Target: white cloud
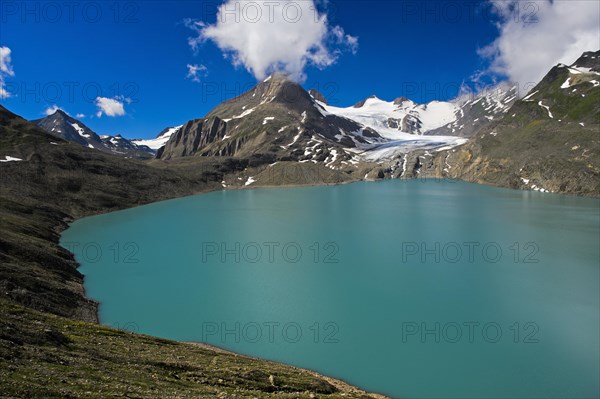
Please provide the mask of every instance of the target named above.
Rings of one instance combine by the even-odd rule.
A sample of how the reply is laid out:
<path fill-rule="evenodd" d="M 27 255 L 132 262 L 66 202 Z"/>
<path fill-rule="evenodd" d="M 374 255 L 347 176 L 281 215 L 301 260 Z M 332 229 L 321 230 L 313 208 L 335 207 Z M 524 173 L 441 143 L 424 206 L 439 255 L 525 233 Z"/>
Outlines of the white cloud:
<path fill-rule="evenodd" d="M 3 100 L 11 96 L 9 92 L 5 90 L 5 84 L 3 79 L 0 75 L 0 100 Z"/>
<path fill-rule="evenodd" d="M 103 97 L 97 97 L 95 101 L 99 111 L 95 115 L 100 118 L 103 114 L 110 117 L 123 116 L 127 113 L 126 112 L 124 106 L 125 102 L 129 103 L 132 101 L 130 99 L 122 97 L 109 98 Z"/>
<path fill-rule="evenodd" d="M 346 45 L 349 47 L 353 54 L 356 54 L 358 50 L 358 38 L 354 36 L 349 35 L 345 33 L 344 29 L 339 26 L 335 26 L 335 27 L 331 29 L 331 34 L 332 34 L 336 44 L 341 45 Z"/>
<path fill-rule="evenodd" d="M 533 2 L 501 1 L 492 2 L 501 19 L 498 26 L 500 35 L 493 43 L 479 50 L 480 55 L 491 60 L 491 66 L 487 72 L 504 76 L 521 85 L 539 82 L 552 67 L 558 63 L 571 64 L 586 51 L 594 51 L 599 49 L 600 25 L 600 2 L 584 0 L 538 0 Z"/>
<path fill-rule="evenodd" d="M 14 71 L 11 64 L 12 61 L 11 56 L 11 49 L 7 47 L 0 47 L 0 73 L 2 73 L 9 76 L 14 76 Z"/>
<path fill-rule="evenodd" d="M 61 108 L 56 105 L 52 105 L 44 110 L 44 114 L 48 116 L 53 114 Z"/>
<path fill-rule="evenodd" d="M 12 95 L 6 90 L 5 85 L 5 76 L 11 76 L 11 77 L 15 75 L 12 65 L 11 53 L 11 49 L 7 47 L 0 46 L 0 99 L 6 99 Z"/>
<path fill-rule="evenodd" d="M 193 64 L 187 64 L 188 73 L 187 74 L 186 78 L 191 79 L 195 82 L 201 82 L 200 77 L 199 75 L 206 76 L 207 72 L 208 71 L 206 66 L 202 65 Z"/>
<path fill-rule="evenodd" d="M 213 41 L 236 66 L 243 66 L 259 80 L 274 72 L 286 73 L 293 79 L 301 81 L 305 79 L 304 69 L 308 65 L 313 65 L 319 68 L 325 68 L 335 63 L 340 53 L 344 50 L 358 51 L 358 39 L 345 33 L 340 26 L 330 26 L 326 13 L 318 12 L 314 0 L 293 1 L 295 0 L 271 1 L 252 1 L 228 0 L 218 8 L 216 24 L 209 24 L 199 21 L 186 20 L 186 25 L 195 31 L 196 35 L 187 41 L 196 52 L 200 44 L 208 40 Z"/>
<path fill-rule="evenodd" d="M 85 118 L 85 114 L 79 113 L 76 115 L 76 118 L 82 119 L 80 118 Z"/>

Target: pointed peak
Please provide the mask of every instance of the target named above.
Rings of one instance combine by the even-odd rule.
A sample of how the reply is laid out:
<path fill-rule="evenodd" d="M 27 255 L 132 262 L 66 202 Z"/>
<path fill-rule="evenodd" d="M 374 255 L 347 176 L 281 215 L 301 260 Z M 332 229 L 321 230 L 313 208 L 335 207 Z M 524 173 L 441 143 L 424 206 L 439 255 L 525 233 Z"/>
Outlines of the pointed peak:
<path fill-rule="evenodd" d="M 596 72 L 596 73 L 600 72 L 600 51 L 591 52 L 593 51 L 584 52 L 569 68 L 582 69 L 582 72 Z"/>
<path fill-rule="evenodd" d="M 327 98 L 326 100 L 325 96 L 316 89 L 312 88 L 314 89 L 310 89 L 309 92 L 310 96 L 315 100 L 325 104 L 328 105 Z"/>
<path fill-rule="evenodd" d="M 403 96 L 401 96 L 397 98 L 392 102 L 396 105 L 401 105 L 406 102 L 411 102 L 413 101 Z"/>
<path fill-rule="evenodd" d="M 275 72 L 266 77 L 261 83 L 269 83 L 267 84 L 274 83 L 279 83 L 287 81 L 293 81 L 288 77 L 290 76 L 281 72 Z"/>
<path fill-rule="evenodd" d="M 353 106 L 355 108 L 362 108 L 368 100 L 372 99 L 379 100 L 379 99 L 376 95 L 372 95 L 367 98 L 361 101 L 360 101 Z"/>
<path fill-rule="evenodd" d="M 286 100 L 286 102 L 299 96 L 310 98 L 309 94 L 304 89 L 302 86 L 293 80 L 289 79 L 288 75 L 280 73 L 274 73 L 267 78 L 262 82 L 256 85 L 254 89 L 248 92 L 253 94 L 260 95 L 263 101 L 268 98 Z"/>
<path fill-rule="evenodd" d="M 61 109 L 57 109 L 53 114 L 47 115 L 50 116 L 60 116 L 64 118 L 70 118 L 70 117 L 66 112 Z"/>

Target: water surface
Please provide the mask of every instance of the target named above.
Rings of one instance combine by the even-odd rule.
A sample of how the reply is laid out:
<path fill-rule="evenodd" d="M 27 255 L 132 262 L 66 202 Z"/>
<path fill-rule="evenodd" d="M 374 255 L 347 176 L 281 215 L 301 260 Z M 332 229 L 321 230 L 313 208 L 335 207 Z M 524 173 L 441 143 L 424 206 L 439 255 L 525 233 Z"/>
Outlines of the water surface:
<path fill-rule="evenodd" d="M 83 273 L 88 296 L 100 302 L 101 323 L 182 341 L 204 341 L 234 351 L 304 367 L 345 380 L 364 389 L 404 398 L 518 398 L 599 397 L 599 322 L 600 204 L 598 200 L 502 189 L 457 182 L 422 180 L 351 184 L 342 186 L 224 191 L 163 202 L 80 220 L 62 235 L 62 245 L 73 248 Z"/>

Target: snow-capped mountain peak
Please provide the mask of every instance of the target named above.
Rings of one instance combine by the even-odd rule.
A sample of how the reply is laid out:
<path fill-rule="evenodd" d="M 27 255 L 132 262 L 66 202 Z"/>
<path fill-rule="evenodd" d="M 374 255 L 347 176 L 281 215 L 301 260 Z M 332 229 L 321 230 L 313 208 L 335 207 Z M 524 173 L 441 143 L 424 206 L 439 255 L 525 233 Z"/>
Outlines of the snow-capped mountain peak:
<path fill-rule="evenodd" d="M 137 145 L 119 135 L 114 136 L 106 135 L 100 136 L 93 131 L 82 122 L 70 116 L 62 110 L 57 110 L 56 112 L 44 118 L 32 121 L 35 124 L 43 128 L 51 134 L 62 139 L 80 144 L 85 147 L 126 157 L 144 158 L 148 158 L 154 155 L 154 152 L 149 148 Z"/>
<path fill-rule="evenodd" d="M 392 102 L 385 101 L 375 96 L 372 96 L 349 108 L 342 108 L 320 103 L 319 104 L 329 113 L 352 120 L 378 132 L 384 137 L 390 139 L 398 139 L 406 134 L 423 134 L 430 130 L 438 128 L 456 120 L 456 111 L 458 107 L 455 103 L 434 101 L 427 104 L 418 104 L 408 99 L 400 97 Z"/>

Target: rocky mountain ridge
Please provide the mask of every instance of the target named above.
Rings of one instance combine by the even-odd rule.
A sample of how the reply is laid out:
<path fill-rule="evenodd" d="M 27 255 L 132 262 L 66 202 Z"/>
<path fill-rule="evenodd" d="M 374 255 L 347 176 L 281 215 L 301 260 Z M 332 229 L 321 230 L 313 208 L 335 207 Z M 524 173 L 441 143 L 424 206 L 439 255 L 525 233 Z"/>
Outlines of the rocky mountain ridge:
<path fill-rule="evenodd" d="M 438 128 L 427 131 L 425 134 L 430 135 L 447 135 L 465 137 L 470 138 L 480 130 L 489 124 L 501 118 L 508 112 L 519 96 L 518 89 L 518 85 L 508 82 L 504 82 L 492 87 L 485 88 L 475 94 L 468 94 L 453 101 L 459 106 L 455 111 L 456 117 L 454 121 Z"/>
<path fill-rule="evenodd" d="M 516 102 L 502 118 L 480 130 L 463 146 L 428 157 L 420 154 L 427 168 L 422 169 L 430 176 L 455 178 L 481 183 L 526 190 L 600 197 L 600 51 L 585 53 L 575 62 L 569 66 L 561 64 L 554 66 L 542 80 L 524 97 Z"/>
<path fill-rule="evenodd" d="M 58 138 L 80 144 L 85 147 L 125 157 L 140 159 L 148 159 L 154 157 L 154 150 L 147 146 L 143 145 L 139 145 L 119 135 L 113 136 L 100 136 L 93 131 L 82 122 L 72 117 L 65 112 L 59 109 L 52 114 L 40 119 L 30 121 L 45 130 L 52 135 Z"/>

